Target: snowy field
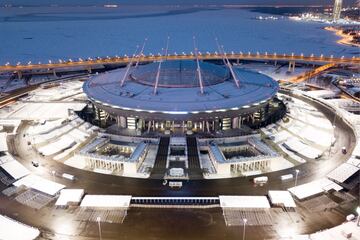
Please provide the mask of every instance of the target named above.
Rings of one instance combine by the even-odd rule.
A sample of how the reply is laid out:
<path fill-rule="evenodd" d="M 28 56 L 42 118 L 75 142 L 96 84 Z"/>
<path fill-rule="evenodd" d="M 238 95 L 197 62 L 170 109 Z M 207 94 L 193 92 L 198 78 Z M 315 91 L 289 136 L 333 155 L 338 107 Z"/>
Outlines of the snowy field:
<path fill-rule="evenodd" d="M 193 51 L 192 35 L 196 35 L 200 52 L 216 51 L 215 36 L 219 38 L 220 42 L 225 46 L 225 50 L 232 51 L 282 53 L 311 54 L 319 55 L 352 56 L 360 51 L 356 48 L 337 44 L 338 37 L 332 33 L 321 28 L 325 25 L 319 23 L 297 22 L 282 18 L 277 21 L 260 21 L 253 19 L 260 14 L 241 9 L 229 8 L 212 8 L 168 6 L 124 6 L 117 8 L 91 7 L 87 6 L 77 7 L 43 7 L 0 8 L 0 40 L 2 44 L 0 51 L 0 65 L 9 62 L 15 64 L 19 61 L 26 63 L 31 60 L 32 63 L 52 61 L 70 58 L 74 59 L 101 56 L 113 56 L 133 53 L 137 45 L 141 45 L 144 39 L 148 38 L 145 49 L 145 53 L 158 53 L 165 45 L 167 35 L 171 37 L 169 48 L 169 53 L 177 52 L 177 53 Z"/>

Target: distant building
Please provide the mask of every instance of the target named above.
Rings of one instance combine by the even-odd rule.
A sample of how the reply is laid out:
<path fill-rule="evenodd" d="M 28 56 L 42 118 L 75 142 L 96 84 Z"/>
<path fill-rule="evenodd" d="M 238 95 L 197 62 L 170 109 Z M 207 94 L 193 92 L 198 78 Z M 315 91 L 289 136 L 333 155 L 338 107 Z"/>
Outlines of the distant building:
<path fill-rule="evenodd" d="M 334 1 L 333 12 L 333 21 L 336 21 L 340 19 L 341 12 L 342 6 L 342 0 L 336 0 Z"/>

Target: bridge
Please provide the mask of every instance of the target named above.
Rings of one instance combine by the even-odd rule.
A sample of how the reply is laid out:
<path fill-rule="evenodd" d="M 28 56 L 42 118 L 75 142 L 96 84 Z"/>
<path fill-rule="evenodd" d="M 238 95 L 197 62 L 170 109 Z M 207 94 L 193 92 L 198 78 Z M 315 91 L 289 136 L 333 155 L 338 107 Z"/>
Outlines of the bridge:
<path fill-rule="evenodd" d="M 285 82 L 299 83 L 307 80 L 314 77 L 331 68 L 336 66 L 338 64 L 330 62 L 332 63 L 330 63 L 326 64 L 319 67 L 305 72 L 292 78 Z M 282 80 L 281 82 L 283 82 Z"/>
<path fill-rule="evenodd" d="M 222 60 L 225 56 L 230 60 L 234 61 L 247 60 L 270 61 L 288 61 L 293 67 L 295 62 L 306 62 L 322 64 L 327 64 L 332 63 L 336 64 L 353 65 L 360 64 L 360 57 L 344 57 L 324 56 L 322 55 L 318 56 L 312 55 L 308 56 L 291 54 L 279 54 L 275 53 L 269 54 L 267 52 L 263 53 L 241 53 L 233 53 L 235 52 L 218 54 L 217 52 L 213 53 L 208 52 L 204 53 L 197 52 L 197 54 L 192 53 L 188 54 L 184 53 L 180 54 L 166 55 L 139 55 L 131 57 L 127 56 L 117 57 L 112 57 L 92 59 L 73 61 L 72 60 L 66 61 L 60 61 L 56 63 L 51 62 L 43 64 L 20 64 L 14 65 L 8 64 L 0 66 L 0 72 L 15 72 L 20 73 L 24 71 L 41 70 L 50 70 L 55 71 L 56 69 L 77 68 L 81 67 L 90 71 L 94 67 L 102 65 L 125 64 L 129 64 L 133 59 L 133 57 L 137 57 L 139 62 L 148 62 L 168 60 L 196 60 L 197 58 L 200 60 Z"/>

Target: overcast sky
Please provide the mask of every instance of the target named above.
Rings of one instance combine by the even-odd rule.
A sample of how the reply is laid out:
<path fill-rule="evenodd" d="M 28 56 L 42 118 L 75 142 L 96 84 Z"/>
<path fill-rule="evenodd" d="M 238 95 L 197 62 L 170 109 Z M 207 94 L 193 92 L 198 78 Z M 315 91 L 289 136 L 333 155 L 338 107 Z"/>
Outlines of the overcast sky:
<path fill-rule="evenodd" d="M 134 4 L 138 5 L 145 4 L 270 4 L 290 4 L 319 5 L 325 5 L 332 4 L 334 0 L 0 0 L 0 5 L 8 4 L 19 5 L 49 5 L 53 4 L 62 5 L 92 5 L 115 4 Z M 352 4 L 356 1 L 354 0 L 344 0 L 344 5 Z"/>

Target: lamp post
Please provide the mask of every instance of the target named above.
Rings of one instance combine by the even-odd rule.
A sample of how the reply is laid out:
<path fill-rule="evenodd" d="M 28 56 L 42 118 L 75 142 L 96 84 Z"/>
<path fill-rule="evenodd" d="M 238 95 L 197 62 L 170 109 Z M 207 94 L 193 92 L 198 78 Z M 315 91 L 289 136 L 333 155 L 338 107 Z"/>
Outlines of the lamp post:
<path fill-rule="evenodd" d="M 98 224 L 99 232 L 99 239 L 102 240 L 101 227 L 100 221 L 101 223 L 101 217 L 97 217 L 96 220 Z"/>
<path fill-rule="evenodd" d="M 301 170 L 296 169 L 295 171 L 296 173 L 295 180 L 295 184 L 294 184 L 296 188 L 297 183 L 298 175 L 300 171 Z"/>
<path fill-rule="evenodd" d="M 243 238 L 241 239 L 245 240 L 245 236 L 246 226 L 247 220 L 245 217 L 243 220 Z"/>
<path fill-rule="evenodd" d="M 357 226 L 360 226 L 360 207 L 357 207 L 356 211 L 358 215 L 357 218 Z"/>
<path fill-rule="evenodd" d="M 53 177 L 53 181 L 55 182 L 55 172 L 56 174 L 55 170 L 52 170 L 51 173 Z"/>

